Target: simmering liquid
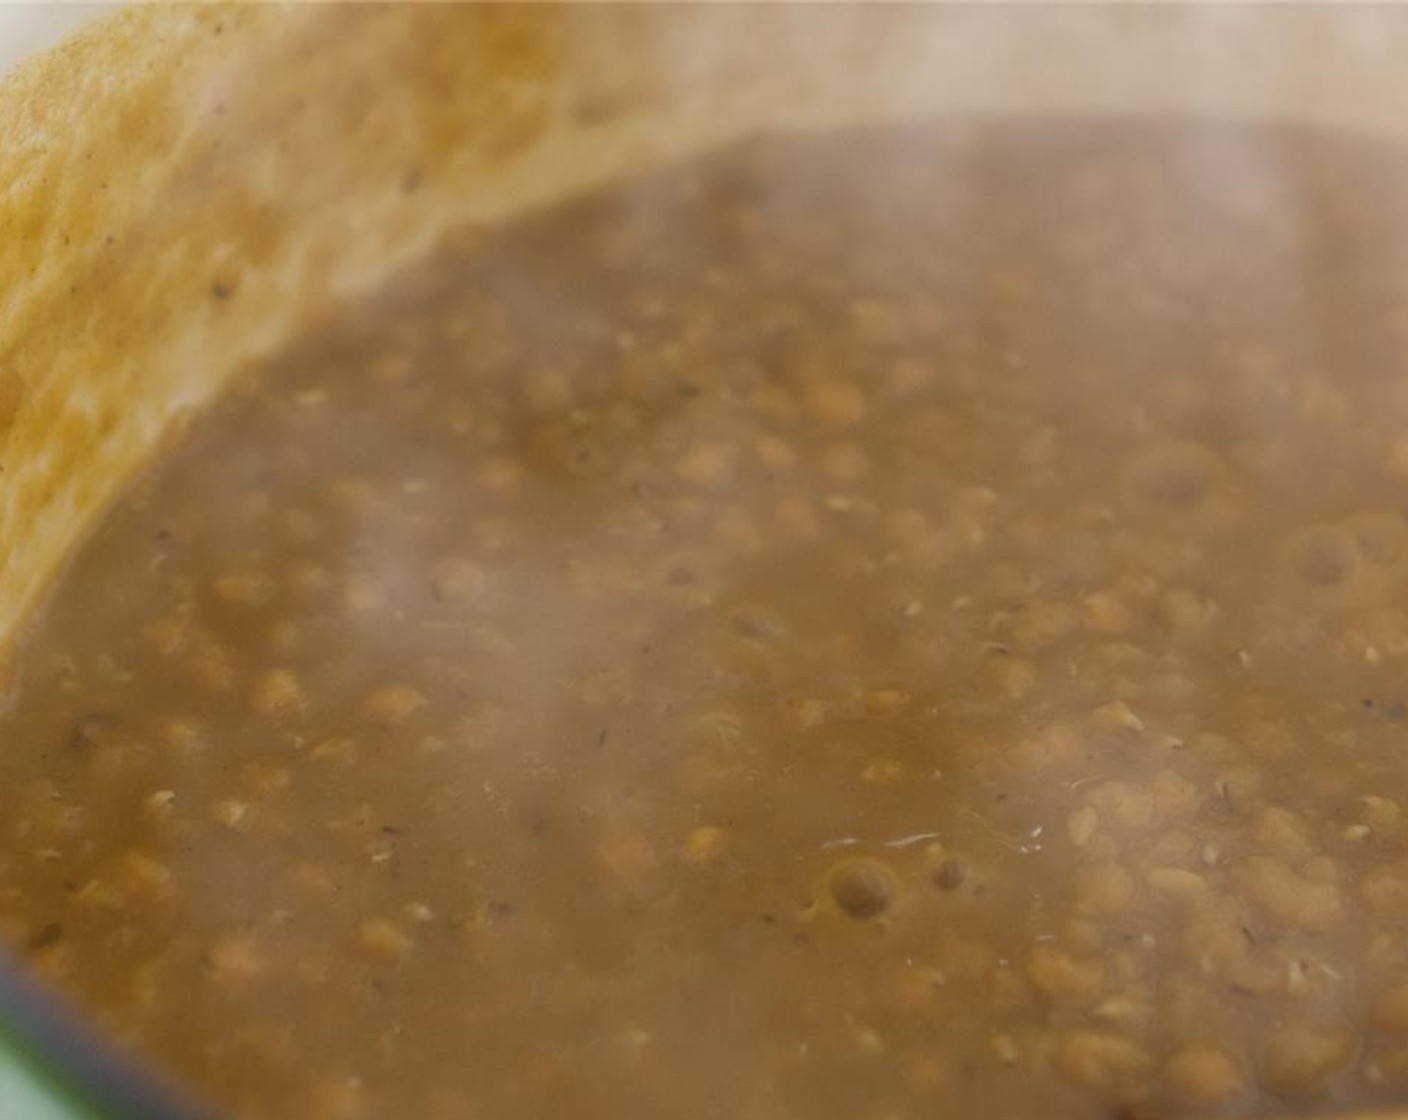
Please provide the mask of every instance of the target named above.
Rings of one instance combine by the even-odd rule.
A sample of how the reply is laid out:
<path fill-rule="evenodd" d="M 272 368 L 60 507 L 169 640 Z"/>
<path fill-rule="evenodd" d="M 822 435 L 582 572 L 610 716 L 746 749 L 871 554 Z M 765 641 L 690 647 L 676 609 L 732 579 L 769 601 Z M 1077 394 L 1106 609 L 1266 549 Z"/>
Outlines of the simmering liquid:
<path fill-rule="evenodd" d="M 1317 1111 L 1408 1096 L 1408 159 L 1399 150 L 1334 134 L 1209 123 L 955 122 L 754 142 L 587 197 L 430 260 L 249 376 L 121 502 L 73 564 L 24 650 L 21 680 L 0 715 L 0 923 L 15 949 L 118 1036 L 240 1117 L 882 1120 L 939 1116 L 1096 1118 Z"/>

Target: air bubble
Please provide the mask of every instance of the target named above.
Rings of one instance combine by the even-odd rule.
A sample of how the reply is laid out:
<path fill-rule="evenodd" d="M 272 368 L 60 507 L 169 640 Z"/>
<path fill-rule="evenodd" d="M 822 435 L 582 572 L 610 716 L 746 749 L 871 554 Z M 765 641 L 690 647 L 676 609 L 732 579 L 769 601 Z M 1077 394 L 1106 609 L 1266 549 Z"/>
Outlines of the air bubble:
<path fill-rule="evenodd" d="M 1357 562 L 1357 551 L 1353 539 L 1341 531 L 1330 528 L 1318 528 L 1309 531 L 1299 539 L 1294 548 L 1293 561 L 1296 573 L 1306 582 L 1315 586 L 1327 588 L 1343 584 L 1352 576 Z"/>
<path fill-rule="evenodd" d="M 892 906 L 896 892 L 894 875 L 887 866 L 873 859 L 856 859 L 840 864 L 831 871 L 829 878 L 830 893 L 838 908 L 849 917 L 859 921 L 868 921 L 880 917 Z"/>
<path fill-rule="evenodd" d="M 1201 502 L 1215 483 L 1218 472 L 1217 458 L 1206 449 L 1194 443 L 1175 442 L 1160 445 L 1150 449 L 1138 457 L 1132 469 L 1132 483 L 1137 494 L 1146 500 L 1171 508 L 1190 508 Z"/>
<path fill-rule="evenodd" d="M 944 860 L 935 872 L 933 878 L 934 883 L 937 888 L 944 891 L 952 891 L 958 889 L 966 880 L 968 876 L 968 867 L 961 859 L 949 858 Z"/>

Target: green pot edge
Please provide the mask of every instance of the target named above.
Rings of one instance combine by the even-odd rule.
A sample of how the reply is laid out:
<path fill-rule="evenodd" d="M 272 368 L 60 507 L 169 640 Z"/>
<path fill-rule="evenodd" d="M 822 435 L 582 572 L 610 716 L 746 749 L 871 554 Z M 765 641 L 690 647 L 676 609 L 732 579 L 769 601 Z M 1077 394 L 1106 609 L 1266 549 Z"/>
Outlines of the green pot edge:
<path fill-rule="evenodd" d="M 67 1080 L 51 1061 L 24 1044 L 16 1035 L 8 1023 L 0 1022 L 0 1120 L 104 1120 L 109 1115 Z"/>

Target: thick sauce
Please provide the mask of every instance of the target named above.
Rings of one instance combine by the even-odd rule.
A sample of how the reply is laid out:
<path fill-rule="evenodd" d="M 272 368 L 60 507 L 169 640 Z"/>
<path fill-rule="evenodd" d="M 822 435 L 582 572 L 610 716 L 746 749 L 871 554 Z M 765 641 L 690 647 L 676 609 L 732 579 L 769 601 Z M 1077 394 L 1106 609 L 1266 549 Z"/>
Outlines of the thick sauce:
<path fill-rule="evenodd" d="M 881 1119 L 944 1116 L 1092 1118 L 1315 1111 L 1408 1096 L 1408 160 L 1400 151 L 1330 134 L 1224 126 L 945 122 L 906 130 L 761 141 L 594 196 L 435 259 L 250 377 L 118 508 L 75 562 L 26 649 L 23 677 L 0 722 L 0 920 L 14 946 L 119 1034 L 243 1117 Z"/>

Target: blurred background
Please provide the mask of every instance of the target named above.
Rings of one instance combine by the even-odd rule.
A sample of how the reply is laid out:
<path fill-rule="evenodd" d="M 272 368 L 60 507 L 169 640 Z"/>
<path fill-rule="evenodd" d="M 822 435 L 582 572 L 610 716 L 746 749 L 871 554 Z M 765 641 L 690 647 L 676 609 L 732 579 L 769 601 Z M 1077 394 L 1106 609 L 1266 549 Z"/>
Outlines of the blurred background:
<path fill-rule="evenodd" d="M 55 42 L 85 20 L 115 5 L 100 3 L 59 4 L 53 3 L 19 3 L 15 4 L 0 4 L 0 74 L 7 72 L 21 57 Z"/>

